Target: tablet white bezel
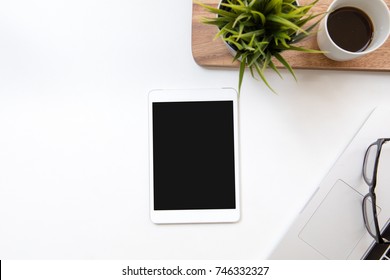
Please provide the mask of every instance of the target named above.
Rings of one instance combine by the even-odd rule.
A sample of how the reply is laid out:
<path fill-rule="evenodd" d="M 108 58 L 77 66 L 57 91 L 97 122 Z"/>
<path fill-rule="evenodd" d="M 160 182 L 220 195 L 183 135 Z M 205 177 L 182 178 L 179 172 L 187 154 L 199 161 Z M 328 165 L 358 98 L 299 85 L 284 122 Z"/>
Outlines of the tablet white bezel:
<path fill-rule="evenodd" d="M 149 151 L 150 173 L 150 216 L 152 221 L 157 224 L 170 223 L 210 223 L 235 222 L 240 219 L 239 174 L 238 118 L 238 103 L 237 92 L 231 88 L 223 88 L 219 89 L 165 90 L 153 90 L 149 92 L 148 102 L 149 120 Z M 155 102 L 180 102 L 182 101 L 233 101 L 234 148 L 235 184 L 235 209 L 217 209 L 195 210 L 154 210 L 154 197 L 153 176 L 154 172 L 153 167 L 153 123 L 152 104 Z"/>

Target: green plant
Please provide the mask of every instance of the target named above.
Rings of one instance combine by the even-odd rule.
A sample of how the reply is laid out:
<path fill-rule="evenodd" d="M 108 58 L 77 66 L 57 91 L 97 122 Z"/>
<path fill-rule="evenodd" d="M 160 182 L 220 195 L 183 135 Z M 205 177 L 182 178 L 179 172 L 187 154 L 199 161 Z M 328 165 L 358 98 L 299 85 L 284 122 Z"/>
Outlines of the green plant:
<path fill-rule="evenodd" d="M 217 37 L 221 36 L 224 41 L 236 51 L 233 61 L 240 60 L 238 92 L 240 92 L 246 66 L 248 67 L 252 76 L 255 77 L 255 72 L 259 76 L 270 89 L 275 92 L 268 82 L 264 74 L 264 70 L 268 67 L 272 69 L 282 78 L 282 76 L 272 60 L 273 56 L 291 73 L 295 80 L 297 80 L 294 72 L 292 68 L 282 55 L 283 51 L 289 50 L 313 53 L 321 53 L 321 51 L 309 49 L 294 45 L 309 35 L 313 28 L 318 24 L 319 19 L 307 27 L 308 23 L 321 14 L 309 14 L 310 9 L 319 1 L 317 0 L 307 5 L 298 6 L 294 0 L 223 0 L 218 8 L 196 2 L 210 12 L 217 15 L 215 18 L 207 18 L 202 21 L 206 24 L 216 25 L 220 29 L 216 36 Z"/>

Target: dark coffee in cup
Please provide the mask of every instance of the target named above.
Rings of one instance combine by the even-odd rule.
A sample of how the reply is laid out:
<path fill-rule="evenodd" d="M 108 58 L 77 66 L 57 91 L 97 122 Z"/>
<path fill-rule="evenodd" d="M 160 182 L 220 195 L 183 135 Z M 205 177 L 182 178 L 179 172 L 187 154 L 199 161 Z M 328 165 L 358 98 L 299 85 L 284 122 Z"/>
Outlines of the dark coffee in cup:
<path fill-rule="evenodd" d="M 328 31 L 331 38 L 336 45 L 345 50 L 352 52 L 362 52 L 369 46 L 372 39 L 374 30 L 372 21 L 371 20 L 366 13 L 359 9 L 354 7 L 341 7 L 330 13 L 328 17 L 327 26 Z"/>

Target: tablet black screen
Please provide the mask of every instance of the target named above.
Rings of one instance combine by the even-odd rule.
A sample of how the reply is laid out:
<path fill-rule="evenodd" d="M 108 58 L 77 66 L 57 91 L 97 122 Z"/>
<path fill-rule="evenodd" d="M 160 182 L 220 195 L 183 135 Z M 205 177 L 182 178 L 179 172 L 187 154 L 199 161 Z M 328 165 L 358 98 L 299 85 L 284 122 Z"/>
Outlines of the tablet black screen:
<path fill-rule="evenodd" d="M 235 201 L 234 129 L 233 110 L 233 101 L 197 101 L 193 102 L 153 102 L 153 168 L 154 190 L 154 210 L 189 210 L 212 209 L 232 209 L 236 208 Z"/>

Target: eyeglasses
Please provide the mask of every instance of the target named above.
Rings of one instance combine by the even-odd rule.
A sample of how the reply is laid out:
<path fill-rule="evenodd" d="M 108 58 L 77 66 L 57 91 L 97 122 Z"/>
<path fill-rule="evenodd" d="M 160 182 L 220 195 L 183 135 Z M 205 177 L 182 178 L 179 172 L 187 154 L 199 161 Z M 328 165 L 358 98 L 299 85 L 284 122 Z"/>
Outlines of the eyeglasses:
<path fill-rule="evenodd" d="M 364 158 L 363 169 L 363 177 L 365 181 L 369 186 L 369 190 L 368 194 L 364 197 L 362 206 L 363 210 L 363 215 L 365 226 L 370 235 L 374 238 L 377 243 L 384 244 L 390 244 L 390 241 L 384 238 L 381 234 L 377 216 L 376 203 L 376 196 L 375 191 L 377 180 L 377 176 L 378 166 L 381 150 L 384 143 L 390 141 L 390 138 L 381 138 L 376 141 L 369 146 L 367 150 Z"/>

